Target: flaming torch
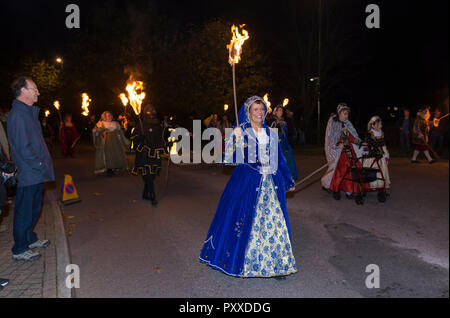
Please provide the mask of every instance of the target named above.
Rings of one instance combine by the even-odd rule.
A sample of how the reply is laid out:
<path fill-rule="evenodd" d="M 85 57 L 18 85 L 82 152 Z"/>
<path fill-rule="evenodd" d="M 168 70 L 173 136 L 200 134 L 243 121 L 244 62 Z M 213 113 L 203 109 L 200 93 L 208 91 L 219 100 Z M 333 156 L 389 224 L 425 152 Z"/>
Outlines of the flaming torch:
<path fill-rule="evenodd" d="M 47 109 L 46 111 L 45 109 L 45 116 L 46 118 L 49 117 L 50 113 L 51 112 Z"/>
<path fill-rule="evenodd" d="M 263 98 L 268 108 L 268 113 L 271 113 L 272 112 L 271 103 L 268 98 L 269 94 L 267 93 L 266 93 Z"/>
<path fill-rule="evenodd" d="M 139 116 L 141 112 L 141 107 L 142 103 L 145 98 L 146 94 L 142 91 L 139 95 L 136 90 L 143 90 L 143 82 L 139 81 L 135 81 L 130 84 L 127 85 L 126 89 L 128 93 L 128 98 L 131 105 L 136 115 Z"/>
<path fill-rule="evenodd" d="M 287 98 L 285 99 L 284 99 L 283 103 L 283 107 L 286 107 L 289 103 L 289 99 Z"/>
<path fill-rule="evenodd" d="M 89 97 L 87 93 L 83 93 L 82 96 L 82 108 L 83 110 L 82 115 L 87 117 L 89 114 L 89 105 L 92 100 Z"/>
<path fill-rule="evenodd" d="M 124 93 L 121 93 L 119 96 L 119 97 L 121 100 L 124 107 L 124 114 L 126 114 L 126 108 L 128 104 L 129 100 L 128 99 Z"/>
<path fill-rule="evenodd" d="M 53 104 L 56 109 L 57 109 L 60 121 L 61 123 L 62 121 L 62 117 L 60 111 L 60 103 L 57 99 Z"/>
<path fill-rule="evenodd" d="M 134 81 L 132 82 L 130 81 L 126 88 L 126 90 L 128 93 L 128 98 L 129 102 L 133 109 L 135 113 L 138 117 L 140 122 L 142 132 L 143 134 L 143 128 L 142 121 L 140 116 L 142 103 L 146 96 L 145 92 L 143 92 L 143 90 L 144 86 L 142 81 Z M 136 92 L 140 90 L 140 93 Z"/>
<path fill-rule="evenodd" d="M 242 50 L 243 43 L 249 38 L 248 32 L 242 28 L 242 35 L 239 31 L 239 28 L 234 25 L 230 28 L 233 35 L 232 39 L 229 45 L 226 46 L 229 51 L 229 62 L 232 66 L 233 84 L 234 99 L 235 107 L 235 112 L 237 125 L 239 126 L 238 112 L 237 107 L 236 82 L 235 77 L 235 65 L 240 62 Z M 241 29 L 245 24 L 240 26 Z"/>

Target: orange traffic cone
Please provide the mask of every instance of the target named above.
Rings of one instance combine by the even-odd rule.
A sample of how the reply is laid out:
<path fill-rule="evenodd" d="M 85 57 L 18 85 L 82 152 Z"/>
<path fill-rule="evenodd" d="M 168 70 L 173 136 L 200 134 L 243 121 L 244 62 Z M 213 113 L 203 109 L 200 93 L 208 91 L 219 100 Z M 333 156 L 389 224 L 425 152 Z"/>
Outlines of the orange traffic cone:
<path fill-rule="evenodd" d="M 81 200 L 78 195 L 76 188 L 74 184 L 71 176 L 66 174 L 65 176 L 64 174 L 64 182 L 62 190 L 62 197 L 61 202 L 65 205 L 73 204 L 76 203 L 81 202 Z"/>

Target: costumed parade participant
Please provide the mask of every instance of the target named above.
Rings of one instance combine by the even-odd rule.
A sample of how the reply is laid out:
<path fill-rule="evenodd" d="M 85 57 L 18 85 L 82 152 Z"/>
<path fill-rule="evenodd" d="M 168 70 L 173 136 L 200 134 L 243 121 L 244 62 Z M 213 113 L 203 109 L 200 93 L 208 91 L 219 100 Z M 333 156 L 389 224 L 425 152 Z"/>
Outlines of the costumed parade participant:
<path fill-rule="evenodd" d="M 126 120 L 127 124 L 126 129 L 124 132 L 125 137 L 127 138 L 131 138 L 131 132 L 136 126 L 136 124 L 134 120 L 131 115 L 127 114 L 126 115 Z"/>
<path fill-rule="evenodd" d="M 96 115 L 91 113 L 85 127 L 83 128 L 86 130 L 84 134 L 86 139 L 92 142 L 93 142 L 93 137 L 92 132 L 96 125 Z"/>
<path fill-rule="evenodd" d="M 1 119 L 0 121 L 0 152 L 4 154 L 6 156 L 7 160 L 10 160 L 10 152 L 9 145 L 7 137 L 6 130 L 4 129 L 4 125 Z"/>
<path fill-rule="evenodd" d="M 213 114 L 213 116 L 209 124 L 209 128 L 213 127 L 214 128 L 218 128 L 219 123 L 218 116 L 217 114 Z"/>
<path fill-rule="evenodd" d="M 62 152 L 65 157 L 73 157 L 75 149 L 76 144 L 80 138 L 80 136 L 75 126 L 72 122 L 72 115 L 67 113 L 64 117 L 64 121 L 60 125 L 59 138 L 61 145 Z"/>
<path fill-rule="evenodd" d="M 226 129 L 228 128 L 232 128 L 232 124 L 228 119 L 228 117 L 226 113 L 224 113 L 220 122 L 219 123 L 217 128 L 220 130 L 222 137 L 222 148 L 224 152 L 225 150 L 225 143 Z"/>
<path fill-rule="evenodd" d="M 55 133 L 54 129 L 50 123 L 49 124 L 49 119 L 46 117 L 44 117 L 41 122 L 41 126 L 43 134 L 44 139 L 49 149 L 53 148 L 53 142 L 55 137 Z"/>
<path fill-rule="evenodd" d="M 297 272 L 296 262 L 292 250 L 292 242 L 286 202 L 286 191 L 295 191 L 294 183 L 278 142 L 278 135 L 263 123 L 269 109 L 261 97 L 253 96 L 248 99 L 242 107 L 238 116 L 239 125 L 227 139 L 224 163 L 236 166 L 222 195 L 213 220 L 210 227 L 200 255 L 200 261 L 231 276 L 244 278 L 257 277 L 267 278 L 271 277 L 280 278 Z"/>
<path fill-rule="evenodd" d="M 413 156 L 411 160 L 412 163 L 420 163 L 417 159 L 418 155 L 423 152 L 430 165 L 436 162 L 436 160 L 432 159 L 429 152 L 429 146 L 428 146 L 430 126 L 429 125 L 430 114 L 428 108 L 424 107 L 418 111 L 416 118 L 414 122 L 413 129 L 412 141 L 415 146 Z"/>
<path fill-rule="evenodd" d="M 218 116 L 217 114 L 211 114 L 210 116 L 205 119 L 204 118 L 203 124 L 204 124 L 206 128 L 217 128 L 219 127 L 219 123 Z"/>
<path fill-rule="evenodd" d="M 448 114 L 443 116 L 440 109 L 436 108 L 432 115 L 430 119 L 430 144 L 431 150 L 436 151 L 438 156 L 443 156 L 444 144 L 445 136 L 448 132 Z"/>
<path fill-rule="evenodd" d="M 298 179 L 298 174 L 293 154 L 292 149 L 289 143 L 288 126 L 287 122 L 285 121 L 283 116 L 284 110 L 282 106 L 283 105 L 279 105 L 274 108 L 273 113 L 272 121 L 270 125 L 271 128 L 277 128 L 278 130 L 279 139 L 282 150 L 284 156 L 290 171 L 292 177 L 296 182 Z"/>
<path fill-rule="evenodd" d="M 385 141 L 384 134 L 382 130 L 382 120 L 378 115 L 371 118 L 368 124 L 368 133 L 365 140 L 369 152 L 364 156 L 363 167 L 374 168 L 381 170 L 377 174 L 377 180 L 370 183 L 369 185 L 371 189 L 379 189 L 379 195 L 386 195 L 385 189 L 390 189 L 390 181 L 388 165 L 390 161 L 390 156 Z"/>
<path fill-rule="evenodd" d="M 325 137 L 325 152 L 328 164 L 328 170 L 321 180 L 322 186 L 327 192 L 331 192 L 336 200 L 340 200 L 341 196 L 339 191 L 344 191 L 349 199 L 354 198 L 354 194 L 361 193 L 361 187 L 367 187 L 367 185 L 358 183 L 351 180 L 352 175 L 351 171 L 356 168 L 358 169 L 362 168 L 362 164 L 358 159 L 362 154 L 362 142 L 359 137 L 357 132 L 352 124 L 349 120 L 350 108 L 344 103 L 338 104 L 337 115 L 332 113 L 327 125 Z"/>
<path fill-rule="evenodd" d="M 228 115 L 225 113 L 224 113 L 221 120 L 218 124 L 217 128 L 220 130 L 223 137 L 224 139 L 225 135 L 225 129 L 230 128 L 232 128 L 232 124 L 228 118 Z"/>
<path fill-rule="evenodd" d="M 127 161 L 125 152 L 129 145 L 129 141 L 126 139 L 118 122 L 114 121 L 111 112 L 105 111 L 101 116 L 101 118 L 93 130 L 93 135 L 94 145 L 96 149 L 95 156 L 95 164 L 94 173 L 97 174 L 106 173 L 110 176 L 114 175 L 114 170 L 122 171 L 127 169 Z"/>
<path fill-rule="evenodd" d="M 80 139 L 85 141 L 89 141 L 92 142 L 92 130 L 95 126 L 97 122 L 96 121 L 96 115 L 91 113 L 92 114 L 88 114 L 88 116 L 83 116 L 82 119 L 81 134 Z"/>
<path fill-rule="evenodd" d="M 161 155 L 168 153 L 167 148 L 163 140 L 163 135 L 162 126 L 157 117 L 157 114 L 155 109 L 149 105 L 144 107 L 144 114 L 145 118 L 142 124 L 142 131 L 141 127 L 137 127 L 133 130 L 131 139 L 136 155 L 135 160 L 135 164 L 132 170 L 133 174 L 142 176 L 144 181 L 143 199 L 151 201 L 153 206 L 157 206 L 157 202 L 154 187 L 154 178 L 159 174 L 161 167 Z"/>

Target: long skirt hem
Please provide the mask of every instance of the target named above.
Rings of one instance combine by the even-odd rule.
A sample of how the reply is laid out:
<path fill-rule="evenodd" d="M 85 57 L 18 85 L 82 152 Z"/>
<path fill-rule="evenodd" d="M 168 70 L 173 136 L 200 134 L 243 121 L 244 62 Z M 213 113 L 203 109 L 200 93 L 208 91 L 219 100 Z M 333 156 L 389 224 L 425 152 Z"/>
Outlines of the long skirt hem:
<path fill-rule="evenodd" d="M 236 198 L 238 200 L 223 200 L 227 193 L 226 189 L 221 199 L 222 206 L 220 203 L 200 256 L 200 260 L 213 268 L 233 277 L 250 278 L 266 278 L 289 275 L 297 272 L 296 262 L 292 252 L 292 248 L 285 202 L 278 200 L 283 198 L 284 193 L 276 194 L 280 187 L 275 185 L 272 175 L 263 175 L 258 185 L 255 197 L 248 202 L 250 207 L 242 210 L 247 212 L 245 217 L 234 216 L 230 217 L 229 211 L 236 211 L 236 207 L 228 211 L 230 202 L 243 202 L 242 197 Z M 231 231 L 232 236 L 241 239 L 239 249 L 234 245 L 223 245 L 230 241 L 223 238 L 230 236 Z M 221 226 L 216 226 L 219 216 L 227 223 Z M 243 192 L 236 192 L 240 197 Z M 224 207 L 228 213 L 222 212 Z"/>
<path fill-rule="evenodd" d="M 298 269 L 293 269 L 287 272 L 273 275 L 261 276 L 263 275 L 253 276 L 245 276 L 243 273 L 235 274 L 228 272 L 219 266 L 213 264 L 209 261 L 205 260 L 200 257 L 199 259 L 201 263 L 202 263 L 229 276 L 231 276 L 237 278 L 244 278 L 242 279 L 251 278 L 267 278 L 282 277 L 287 276 L 298 273 Z"/>

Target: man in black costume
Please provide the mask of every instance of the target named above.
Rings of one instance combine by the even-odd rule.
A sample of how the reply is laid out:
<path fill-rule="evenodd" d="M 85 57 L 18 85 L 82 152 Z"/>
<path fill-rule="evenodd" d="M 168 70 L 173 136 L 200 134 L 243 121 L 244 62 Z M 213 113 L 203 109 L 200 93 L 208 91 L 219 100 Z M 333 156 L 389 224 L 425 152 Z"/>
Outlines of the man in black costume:
<path fill-rule="evenodd" d="M 136 175 L 142 175 L 144 182 L 143 199 L 152 201 L 152 205 L 156 207 L 157 203 L 154 187 L 154 180 L 156 175 L 159 175 L 161 168 L 161 154 L 168 154 L 168 150 L 163 139 L 163 128 L 157 117 L 156 111 L 150 104 L 143 107 L 144 113 L 144 119 L 142 124 L 142 128 L 139 124 L 132 132 L 131 138 L 136 155 L 135 160 L 135 164 L 133 168 L 132 173 Z"/>

